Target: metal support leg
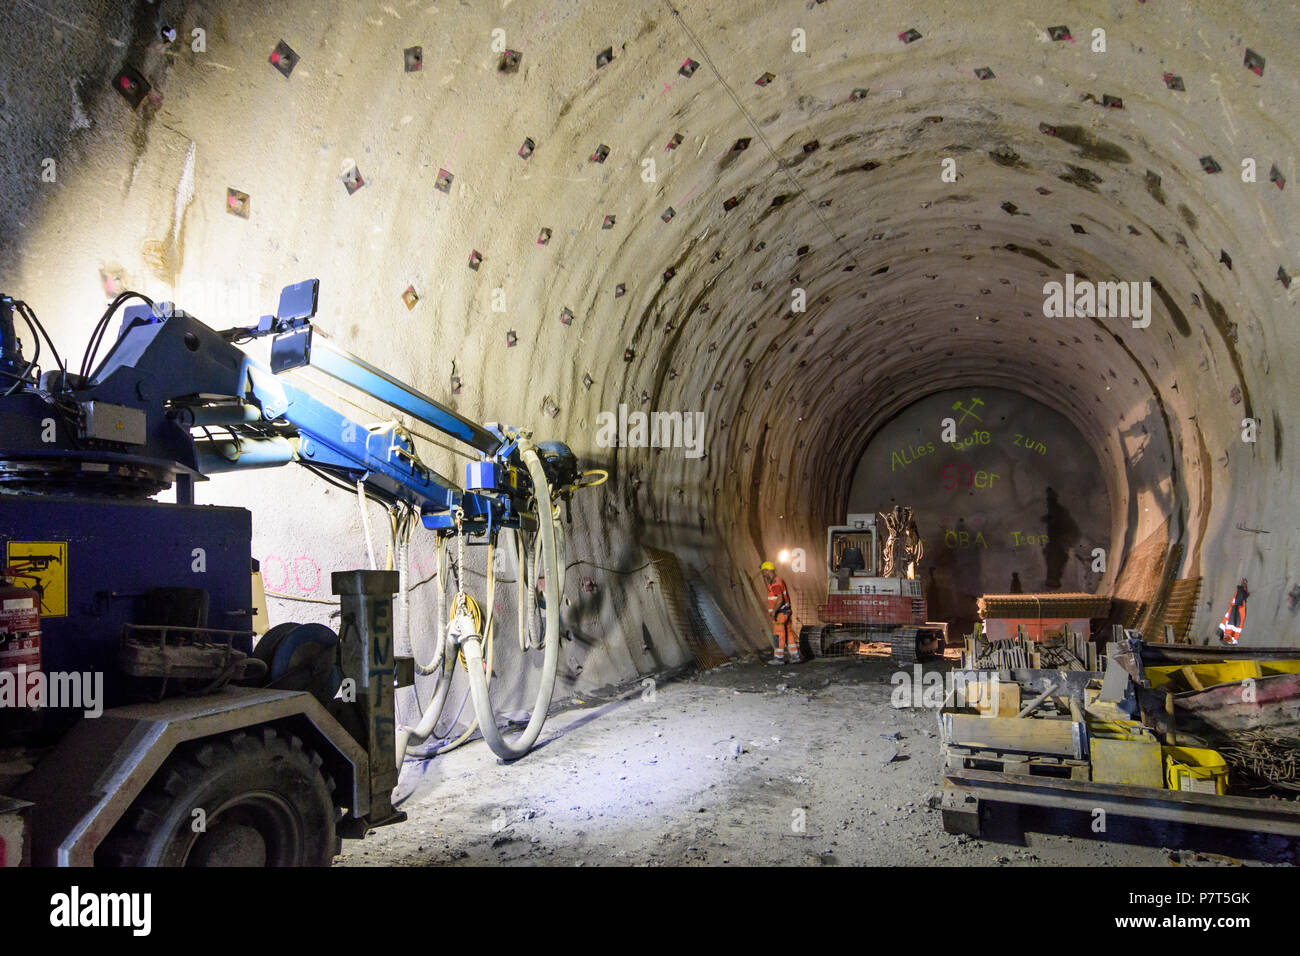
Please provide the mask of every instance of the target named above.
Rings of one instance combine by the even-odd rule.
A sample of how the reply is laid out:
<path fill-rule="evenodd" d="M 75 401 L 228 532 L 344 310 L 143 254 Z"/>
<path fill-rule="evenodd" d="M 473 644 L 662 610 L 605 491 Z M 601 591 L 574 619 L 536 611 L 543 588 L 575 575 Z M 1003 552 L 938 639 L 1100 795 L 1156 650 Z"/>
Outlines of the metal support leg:
<path fill-rule="evenodd" d="M 340 645 L 344 680 L 353 682 L 357 708 L 367 734 L 361 742 L 369 752 L 370 813 L 362 825 L 368 828 L 402 821 L 406 815 L 392 808 L 391 797 L 398 780 L 398 770 L 394 764 L 395 742 L 395 679 L 398 667 L 394 644 L 393 597 L 399 586 L 399 572 L 357 570 L 331 573 L 332 592 L 341 598 Z"/>

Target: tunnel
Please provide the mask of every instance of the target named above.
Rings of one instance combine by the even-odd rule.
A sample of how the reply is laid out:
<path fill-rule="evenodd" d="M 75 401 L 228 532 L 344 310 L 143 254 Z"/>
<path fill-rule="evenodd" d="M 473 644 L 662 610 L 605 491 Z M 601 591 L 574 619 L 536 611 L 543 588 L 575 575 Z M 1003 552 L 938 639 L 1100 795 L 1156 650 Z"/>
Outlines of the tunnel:
<path fill-rule="evenodd" d="M 914 506 L 930 570 L 926 597 L 955 633 L 974 626 L 978 595 L 1022 589 L 1113 595 L 1112 625 L 1176 630 L 1179 641 L 1208 646 L 1241 578 L 1251 582 L 1245 646 L 1297 646 L 1300 451 L 1289 430 L 1300 411 L 1300 342 L 1291 276 L 1297 271 L 1295 6 L 1278 1 L 1177 6 L 1129 0 L 1036 4 L 854 2 L 390 3 L 44 1 L 11 3 L 1 15 L 5 194 L 0 252 L 4 290 L 30 302 L 65 352 L 78 352 L 107 299 L 127 288 L 176 304 L 214 329 L 257 320 L 288 282 L 320 278 L 319 334 L 476 422 L 514 422 L 568 444 L 585 467 L 607 470 L 608 481 L 572 500 L 557 698 L 596 700 L 656 675 L 759 657 L 772 651 L 760 562 L 773 560 L 795 596 L 795 625 L 811 623 L 826 587 L 826 531 L 850 515 Z M 248 507 L 271 619 L 331 622 L 330 570 L 365 565 L 367 527 L 387 520 L 301 468 L 219 475 L 197 487 L 197 502 Z M 505 644 L 493 697 L 505 714 L 528 711 L 537 674 Z M 346 410 L 382 420 L 373 404 L 305 370 L 297 378 Z M 433 546 L 416 538 L 411 575 L 423 584 L 434 570 Z M 429 585 L 412 592 L 413 642 L 434 606 Z M 431 442 L 425 460 L 448 475 L 464 460 Z M 467 710 L 438 729 L 450 741 L 471 725 Z M 397 702 L 409 721 L 425 696 L 418 688 Z M 471 548 L 468 580 L 481 581 L 483 554 Z M 638 417 L 664 426 L 636 435 Z"/>

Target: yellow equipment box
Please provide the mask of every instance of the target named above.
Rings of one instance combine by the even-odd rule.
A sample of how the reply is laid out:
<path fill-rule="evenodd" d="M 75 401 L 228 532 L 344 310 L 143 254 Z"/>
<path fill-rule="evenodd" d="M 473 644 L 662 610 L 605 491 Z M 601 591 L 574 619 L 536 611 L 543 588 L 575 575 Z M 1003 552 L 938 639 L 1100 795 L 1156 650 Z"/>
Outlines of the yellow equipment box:
<path fill-rule="evenodd" d="M 1161 745 L 1156 737 L 1138 721 L 1118 720 L 1114 721 L 1088 721 L 1088 729 L 1093 781 L 1164 789 L 1164 765 Z"/>
<path fill-rule="evenodd" d="M 1209 793 L 1223 795 L 1228 792 L 1228 766 L 1219 753 L 1211 749 L 1169 746 L 1164 746 L 1164 753 L 1168 786 L 1170 790 Z"/>

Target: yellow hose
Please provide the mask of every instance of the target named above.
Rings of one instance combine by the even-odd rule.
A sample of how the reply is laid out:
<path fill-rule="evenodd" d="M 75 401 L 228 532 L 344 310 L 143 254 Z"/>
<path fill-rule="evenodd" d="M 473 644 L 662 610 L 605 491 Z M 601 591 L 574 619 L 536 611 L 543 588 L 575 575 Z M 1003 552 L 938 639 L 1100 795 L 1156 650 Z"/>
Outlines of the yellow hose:
<path fill-rule="evenodd" d="M 489 614 L 487 621 L 487 632 L 484 637 L 486 645 L 486 682 L 490 686 L 494 658 L 493 615 Z M 487 600 L 490 611 L 493 606 L 495 583 L 495 545 L 489 541 L 487 569 Z M 438 754 L 443 754 L 466 743 L 478 728 L 479 724 L 477 715 L 463 734 L 453 742 L 438 750 Z M 483 627 L 483 611 L 474 598 L 465 594 L 466 604 L 477 631 L 481 631 Z M 468 666 L 462 650 L 458 652 L 460 662 L 468 674 Z M 456 610 L 453 604 L 451 615 L 453 618 Z"/>
<path fill-rule="evenodd" d="M 581 473 L 573 485 L 569 486 L 573 490 L 598 487 L 606 482 L 609 476 L 608 471 L 604 469 L 591 469 Z"/>

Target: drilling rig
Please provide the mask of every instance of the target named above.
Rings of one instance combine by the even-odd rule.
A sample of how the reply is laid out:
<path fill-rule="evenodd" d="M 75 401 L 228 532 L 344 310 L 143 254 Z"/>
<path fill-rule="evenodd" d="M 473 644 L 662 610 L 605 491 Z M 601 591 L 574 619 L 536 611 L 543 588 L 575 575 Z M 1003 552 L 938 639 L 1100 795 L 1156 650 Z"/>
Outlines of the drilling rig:
<path fill-rule="evenodd" d="M 461 660 L 485 741 L 505 761 L 526 755 L 542 730 L 555 683 L 564 562 L 562 513 L 575 489 L 604 480 L 601 472 L 582 472 L 566 444 L 534 441 L 529 430 L 493 423 L 479 425 L 336 346 L 314 327 L 320 284 L 314 279 L 284 287 L 277 311 L 249 326 L 217 331 L 173 305 L 127 291 L 116 297 L 95 326 L 78 370 L 69 369 L 33 310 L 21 300 L 0 296 L 0 702 L 0 865 L 327 865 L 344 839 L 405 818 L 391 803 L 406 746 L 431 734 Z M 252 519 L 247 509 L 194 504 L 194 484 L 213 474 L 292 464 L 323 480 L 389 509 L 397 569 L 351 568 L 334 571 L 330 583 L 340 602 L 339 628 L 285 621 L 254 637 L 264 601 L 251 551 Z M 544 656 L 529 723 L 513 741 L 502 737 L 490 698 L 493 551 L 499 540 L 517 553 L 521 630 L 526 600 L 544 614 L 544 636 L 519 644 Z M 394 625 L 394 595 L 408 612 L 410 539 L 418 532 L 435 534 L 439 569 L 435 649 L 425 661 Z M 314 397 L 285 372 L 312 368 L 393 410 L 393 420 L 375 425 L 355 421 Z M 462 565 L 450 614 L 443 608 L 448 546 L 462 553 L 466 541 L 489 546 L 487 601 L 466 594 Z M 431 428 L 464 445 L 464 485 L 437 473 L 421 459 L 415 427 Z M 416 672 L 433 678 L 437 688 L 415 727 L 397 724 L 395 689 L 413 684 Z M 269 368 L 239 346 L 271 336 Z M 92 708 L 75 691 L 98 688 Z M 95 359 L 106 336 L 112 341 L 102 362 Z M 121 309 L 117 335 L 107 332 Z"/>

